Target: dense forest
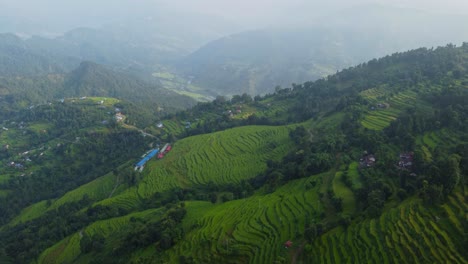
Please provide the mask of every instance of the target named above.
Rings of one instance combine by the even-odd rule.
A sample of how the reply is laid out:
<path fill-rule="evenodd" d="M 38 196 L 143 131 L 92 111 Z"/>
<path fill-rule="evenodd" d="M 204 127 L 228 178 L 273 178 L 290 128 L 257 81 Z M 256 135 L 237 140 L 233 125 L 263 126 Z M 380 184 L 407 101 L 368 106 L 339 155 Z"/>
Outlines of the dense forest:
<path fill-rule="evenodd" d="M 252 97 L 246 94 L 226 98 L 220 95 L 212 102 L 198 104 L 189 109 L 164 115 L 154 115 L 149 123 L 134 121 L 142 109 L 124 101 L 106 105 L 66 102 L 41 105 L 32 109 L 13 103 L 17 110 L 2 119 L 4 130 L 0 136 L 4 145 L 1 153 L 2 169 L 9 175 L 0 180 L 1 241 L 0 259 L 16 263 L 58 263 L 62 262 L 89 263 L 216 263 L 369 262 L 386 261 L 390 263 L 443 262 L 449 259 L 454 263 L 465 263 L 468 257 L 464 249 L 467 244 L 463 231 L 468 227 L 466 196 L 468 163 L 468 42 L 459 47 L 452 45 L 431 49 L 423 48 L 375 59 L 319 80 L 277 89 L 274 93 Z M 142 153 L 162 142 L 171 142 L 174 149 L 163 158 L 151 160 L 141 173 L 133 170 L 134 163 Z M 112 119 L 116 107 L 130 117 L 121 123 Z M 25 154 L 28 144 L 37 147 L 35 154 Z M 19 131 L 19 137 L 9 136 L 10 130 Z M 11 166 L 12 162 L 27 164 L 23 167 Z M 43 149 L 49 152 L 40 159 Z M 7 148 L 5 139 L 12 140 Z"/>

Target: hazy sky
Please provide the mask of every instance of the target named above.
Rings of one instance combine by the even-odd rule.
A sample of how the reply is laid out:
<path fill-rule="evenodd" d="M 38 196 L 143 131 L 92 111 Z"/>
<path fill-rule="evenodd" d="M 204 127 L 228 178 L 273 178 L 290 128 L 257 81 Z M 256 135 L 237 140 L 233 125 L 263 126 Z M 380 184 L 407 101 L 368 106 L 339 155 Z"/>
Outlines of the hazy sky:
<path fill-rule="evenodd" d="M 187 12 L 216 15 L 243 26 L 252 28 L 284 23 L 286 21 L 291 21 L 299 23 L 319 16 L 336 12 L 356 5 L 375 4 L 417 9 L 432 12 L 468 14 L 468 0 L 321 0 L 190 0 L 0 0 L 0 22 L 5 27 L 13 28 L 28 25 L 33 28 L 39 26 L 48 27 L 52 30 L 64 30 L 80 26 L 97 26 L 107 23 L 122 21 L 126 19 L 157 15 L 161 13 L 170 13 Z M 0 24 L 0 30 L 4 30 Z"/>

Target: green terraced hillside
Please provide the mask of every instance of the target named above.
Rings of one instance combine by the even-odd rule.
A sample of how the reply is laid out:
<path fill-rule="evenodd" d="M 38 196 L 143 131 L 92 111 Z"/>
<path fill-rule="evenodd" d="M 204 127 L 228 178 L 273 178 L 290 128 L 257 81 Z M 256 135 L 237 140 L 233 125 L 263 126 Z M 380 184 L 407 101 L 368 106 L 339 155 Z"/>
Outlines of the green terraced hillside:
<path fill-rule="evenodd" d="M 465 199 L 466 194 L 458 192 L 448 198 L 448 202 L 437 208 L 428 208 L 422 205 L 420 200 L 412 199 L 394 208 L 388 210 L 378 218 L 354 223 L 346 229 L 339 227 L 323 235 L 312 244 L 305 259 L 305 263 L 435 263 L 468 263 L 466 249 L 466 226 L 468 206 Z"/>
<path fill-rule="evenodd" d="M 290 130 L 289 127 L 247 126 L 214 133 L 186 138 L 175 143 L 172 150 L 161 160 L 151 160 L 146 166 L 143 172 L 143 178 L 139 185 L 109 199 L 104 200 L 99 204 L 130 208 L 139 204 L 140 198 L 147 198 L 157 192 L 163 192 L 176 187 L 190 187 L 201 186 L 205 184 L 223 185 L 227 184 L 238 183 L 242 180 L 246 180 L 254 177 L 266 168 L 266 161 L 270 159 L 277 160 L 286 154 L 292 143 L 289 138 L 288 134 Z"/>
<path fill-rule="evenodd" d="M 420 99 L 415 91 L 408 90 L 394 94 L 385 91 L 385 88 L 374 88 L 361 92 L 362 96 L 370 101 L 371 105 L 364 117 L 361 124 L 366 128 L 374 130 L 381 130 L 389 126 L 391 122 L 395 120 L 401 112 L 411 107 L 414 107 L 430 109 L 426 102 Z M 384 106 L 379 107 L 379 104 Z"/>

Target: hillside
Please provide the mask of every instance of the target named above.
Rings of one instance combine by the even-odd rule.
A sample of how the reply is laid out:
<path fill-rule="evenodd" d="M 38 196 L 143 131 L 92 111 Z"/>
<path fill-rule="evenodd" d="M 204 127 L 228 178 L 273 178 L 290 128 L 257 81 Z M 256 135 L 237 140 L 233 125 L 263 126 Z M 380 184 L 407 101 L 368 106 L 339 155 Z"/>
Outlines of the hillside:
<path fill-rule="evenodd" d="M 134 77 L 118 72 L 113 71 L 92 62 L 82 62 L 79 67 L 65 76 L 63 88 L 56 96 L 63 97 L 96 96 L 112 97 L 127 100 L 134 103 L 143 105 L 156 104 L 168 108 L 187 108 L 195 104 L 195 100 L 163 88 L 159 85 L 155 84 L 146 83 Z"/>
<path fill-rule="evenodd" d="M 72 59 L 52 57 L 30 49 L 22 39 L 13 34 L 0 34 L 0 77 L 24 75 L 31 76 L 52 73 L 61 73 L 77 64 L 77 60 L 72 60 Z"/>
<path fill-rule="evenodd" d="M 91 62 L 82 62 L 79 67 L 68 73 L 62 74 L 49 74 L 30 77 L 24 76 L 0 78 L 0 106 L 3 110 L 6 119 L 11 111 L 16 111 L 24 107 L 32 107 L 65 98 L 78 98 L 90 96 L 97 97 L 109 97 L 121 99 L 120 108 L 125 108 L 130 117 L 130 122 L 134 124 L 138 123 L 143 127 L 155 121 L 158 116 L 195 105 L 196 101 L 188 96 L 178 94 L 172 91 L 162 88 L 158 83 L 149 83 L 124 73 L 112 70 L 101 65 Z"/>
<path fill-rule="evenodd" d="M 234 96 L 231 100 L 221 97 L 210 103 L 199 103 L 195 107 L 160 119 L 158 124 L 145 128 L 156 138 L 146 138 L 143 147 L 137 138 L 126 143 L 134 147 L 128 148 L 117 142 L 125 137 L 108 142 L 90 142 L 87 157 L 94 157 L 103 170 L 89 169 L 95 174 L 80 186 L 70 186 L 66 191 L 29 200 L 21 212 L 10 212 L 0 229 L 0 258 L 17 263 L 36 261 L 40 263 L 94 263 L 298 263 L 377 262 L 394 263 L 435 262 L 467 263 L 468 257 L 466 250 L 466 177 L 468 170 L 468 46 L 465 42 L 460 48 L 450 45 L 434 49 L 419 49 L 375 59 L 319 80 L 281 89 L 267 96 Z M 140 174 L 132 169 L 137 159 L 148 147 L 171 141 L 173 149 L 161 159 L 151 159 Z M 72 160 L 85 150 L 69 147 L 63 151 Z M 15 183 L 16 178 L 30 184 L 33 177 L 13 178 L 8 182 Z M 126 131 L 125 126 L 111 127 L 110 131 Z M 30 195 L 38 190 L 23 188 L 17 187 Z M 1 201 L 5 209 L 11 198 Z M 41 131 L 43 126 L 27 124 Z M 95 133 L 86 132 L 92 141 Z M 15 147 L 21 148 L 20 140 Z"/>

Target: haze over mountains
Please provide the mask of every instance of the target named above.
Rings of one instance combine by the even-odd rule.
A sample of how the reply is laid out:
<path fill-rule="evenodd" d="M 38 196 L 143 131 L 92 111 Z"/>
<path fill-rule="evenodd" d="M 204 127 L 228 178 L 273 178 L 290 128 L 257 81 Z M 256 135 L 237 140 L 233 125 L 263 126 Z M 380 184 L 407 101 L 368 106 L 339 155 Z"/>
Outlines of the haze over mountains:
<path fill-rule="evenodd" d="M 70 29 L 52 38 L 35 36 L 26 27 L 4 24 L 2 29 L 22 35 L 27 34 L 34 36 L 23 40 L 10 35 L 0 35 L 0 75 L 41 74 L 72 71 L 82 61 L 92 61 L 131 73 L 147 80 L 169 73 L 177 79 L 171 78 L 167 87 L 180 91 L 214 96 L 247 93 L 252 95 L 270 93 L 276 86 L 287 87 L 294 82 L 298 83 L 323 77 L 347 67 L 361 63 L 372 58 L 425 46 L 430 47 L 451 43 L 460 44 L 467 38 L 468 32 L 464 27 L 468 22 L 468 16 L 430 12 L 422 10 L 406 8 L 394 8 L 382 5 L 370 5 L 366 3 L 356 6 L 345 5 L 332 9 L 324 4 L 322 13 L 312 12 L 309 18 L 299 11 L 296 18 L 284 17 L 273 23 L 273 15 L 268 19 L 264 18 L 257 23 L 250 23 L 250 28 L 238 20 L 216 16 L 216 6 L 211 9 L 212 15 L 201 14 L 196 6 L 192 11 L 186 7 L 175 12 L 168 3 L 148 1 L 133 14 L 110 19 L 107 12 L 102 17 L 86 20 L 93 28 Z M 125 14 L 122 10 L 115 8 L 108 13 Z M 275 2 L 269 6 L 265 2 L 265 7 L 275 11 Z M 101 14 L 99 5 L 94 12 Z M 62 32 L 57 27 L 54 32 Z M 250 20 L 246 11 L 246 20 Z M 187 81 L 192 85 L 183 85 Z M 51 18 L 44 21 L 55 21 Z M 71 21 L 69 26 L 76 22 Z"/>
<path fill-rule="evenodd" d="M 460 44 L 468 38 L 468 30 L 464 27 L 468 22 L 468 16 L 454 16 L 429 14 L 421 11 L 396 8 L 385 8 L 381 6 L 362 6 L 362 7 L 344 10 L 336 15 L 320 19 L 320 23 L 298 28 L 275 28 L 239 33 L 211 42 L 183 59 L 178 69 L 185 75 L 192 76 L 195 84 L 223 94 L 238 94 L 246 92 L 253 95 L 271 92 L 274 86 L 289 87 L 292 82 L 299 83 L 324 77 L 346 67 L 359 64 L 373 58 L 420 47 L 434 47 L 446 44 L 448 39 L 451 43 Z"/>

